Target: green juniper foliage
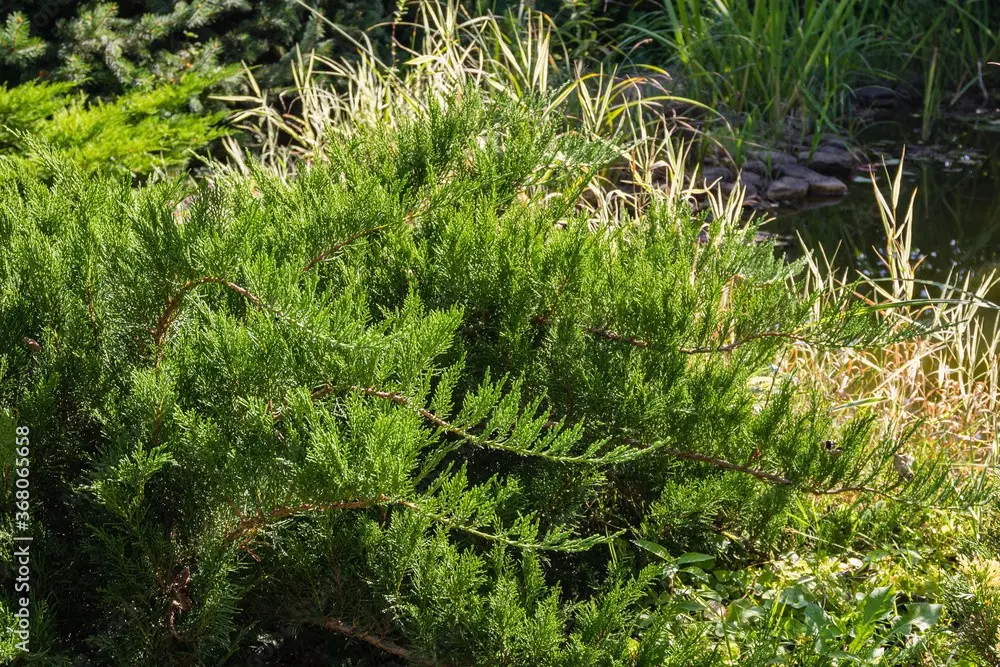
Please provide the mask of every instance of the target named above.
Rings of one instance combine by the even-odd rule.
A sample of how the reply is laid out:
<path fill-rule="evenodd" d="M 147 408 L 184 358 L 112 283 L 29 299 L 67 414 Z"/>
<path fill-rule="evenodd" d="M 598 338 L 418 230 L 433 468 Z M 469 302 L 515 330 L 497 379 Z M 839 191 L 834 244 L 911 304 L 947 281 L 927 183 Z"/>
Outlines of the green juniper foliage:
<path fill-rule="evenodd" d="M 221 125 L 226 113 L 218 111 L 205 112 L 201 99 L 205 91 L 216 79 L 188 74 L 172 85 L 127 93 L 110 102 L 88 101 L 83 93 L 75 92 L 73 83 L 27 83 L 11 88 L 0 87 L 0 156 L 32 164 L 37 169 L 47 170 L 52 163 L 72 162 L 86 172 L 101 170 L 135 174 L 147 174 L 157 169 L 165 170 L 184 166 L 191 162 L 194 151 L 202 148 L 225 133 Z"/>
<path fill-rule="evenodd" d="M 837 432 L 824 404 L 781 377 L 763 392 L 758 381 L 793 339 L 834 346 L 879 344 L 885 336 L 873 312 L 849 303 L 817 320 L 786 280 L 798 271 L 745 231 L 662 207 L 614 228 L 593 229 L 573 207 L 581 187 L 609 150 L 537 121 L 532 109 L 471 99 L 448 110 L 435 108 L 396 131 L 374 129 L 332 149 L 327 161 L 286 182 L 263 173 L 220 181 L 187 203 L 180 185 L 142 186 L 66 166 L 42 181 L 20 161 L 0 164 L 0 405 L 6 449 L 15 423 L 32 429 L 33 659 L 46 664 L 87 656 L 92 664 L 183 665 L 285 660 L 287 664 L 609 665 L 714 664 L 720 636 L 692 620 L 673 574 L 694 562 L 749 563 L 777 545 L 793 504 L 807 493 L 877 494 L 919 505 L 959 501 L 939 461 L 918 461 L 908 481 L 891 464 L 900 443 L 881 441 L 864 416 Z M 763 665 L 785 650 L 773 626 L 753 621 L 742 662 Z M 4 451 L 2 550 L 11 557 L 12 451 Z M 5 618 L 13 607 L 9 568 L 1 575 Z"/>

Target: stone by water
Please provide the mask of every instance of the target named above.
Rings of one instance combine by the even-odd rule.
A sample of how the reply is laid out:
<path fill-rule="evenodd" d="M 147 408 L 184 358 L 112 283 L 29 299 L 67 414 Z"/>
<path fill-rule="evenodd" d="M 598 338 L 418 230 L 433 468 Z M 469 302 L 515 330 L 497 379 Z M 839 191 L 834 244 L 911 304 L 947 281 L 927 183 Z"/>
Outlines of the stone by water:
<path fill-rule="evenodd" d="M 874 163 L 885 157 L 890 175 L 894 176 L 905 146 L 906 152 L 899 216 L 904 214 L 912 192 L 916 188 L 912 240 L 913 255 L 926 258 L 917 275 L 925 280 L 944 281 L 950 272 L 982 274 L 1000 265 L 1000 117 L 983 115 L 942 120 L 928 143 L 920 143 L 919 121 L 909 118 L 872 125 L 859 136 L 860 144 Z M 777 211 L 778 218 L 764 226 L 764 230 L 794 237 L 797 232 L 809 248 L 823 247 L 829 253 L 839 247 L 835 264 L 855 268 L 875 277 L 883 274 L 872 248 L 885 249 L 885 240 L 879 210 L 867 175 L 853 178 L 847 195 L 824 206 Z M 879 187 L 888 197 L 889 181 L 880 166 L 875 171 Z M 994 302 L 1000 302 L 1000 293 L 989 295 Z"/>

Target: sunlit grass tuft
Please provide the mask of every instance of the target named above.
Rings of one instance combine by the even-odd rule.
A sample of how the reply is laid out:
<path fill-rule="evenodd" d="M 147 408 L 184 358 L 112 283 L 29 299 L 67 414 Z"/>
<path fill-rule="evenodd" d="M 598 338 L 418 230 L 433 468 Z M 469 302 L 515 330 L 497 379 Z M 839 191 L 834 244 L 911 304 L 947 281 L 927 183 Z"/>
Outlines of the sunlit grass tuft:
<path fill-rule="evenodd" d="M 600 139 L 615 147 L 618 158 L 597 176 L 598 185 L 588 187 L 585 199 L 605 222 L 618 215 L 610 209 L 639 211 L 655 198 L 692 202 L 698 191 L 688 157 L 690 142 L 699 132 L 679 113 L 663 114 L 670 103 L 698 109 L 698 102 L 672 96 L 662 81 L 662 70 L 646 67 L 641 74 L 622 75 L 614 67 L 589 70 L 581 62 L 572 62 L 551 19 L 541 12 L 526 11 L 520 21 L 504 20 L 492 14 L 471 17 L 459 3 L 420 0 L 409 28 L 416 34 L 412 45 L 394 42 L 395 63 L 383 63 L 371 42 L 354 40 L 358 52 L 353 59 L 333 60 L 314 54 L 301 54 L 292 62 L 294 87 L 275 96 L 262 89 L 248 69 L 246 76 L 250 94 L 220 98 L 240 108 L 230 120 L 248 134 L 250 141 L 228 141 L 229 165 L 215 164 L 216 169 L 249 170 L 248 151 L 269 170 L 290 175 L 299 165 L 322 161 L 330 143 L 344 141 L 365 127 L 394 127 L 415 115 L 426 114 L 432 105 L 445 108 L 467 95 L 498 96 L 535 105 L 544 121 L 553 117 L 562 121 L 565 133 Z"/>
<path fill-rule="evenodd" d="M 812 382 L 834 398 L 848 414 L 862 406 L 874 406 L 882 421 L 899 436 L 915 428 L 912 446 L 950 452 L 957 466 L 981 469 L 998 461 L 997 411 L 1000 406 L 1000 329 L 997 325 L 998 307 L 987 298 L 1000 284 L 996 269 L 979 276 L 951 274 L 944 282 L 922 280 L 919 268 L 923 260 L 912 248 L 913 196 L 901 207 L 903 162 L 885 193 L 872 181 L 886 236 L 886 247 L 875 251 L 886 277 L 850 276 L 848 269 L 835 270 L 835 261 L 822 248 L 806 255 L 808 270 L 800 289 L 818 297 L 818 302 L 843 299 L 850 291 L 872 304 L 882 316 L 901 329 L 918 326 L 923 333 L 875 350 L 850 349 L 827 351 L 798 346 L 786 362 L 787 369 Z"/>

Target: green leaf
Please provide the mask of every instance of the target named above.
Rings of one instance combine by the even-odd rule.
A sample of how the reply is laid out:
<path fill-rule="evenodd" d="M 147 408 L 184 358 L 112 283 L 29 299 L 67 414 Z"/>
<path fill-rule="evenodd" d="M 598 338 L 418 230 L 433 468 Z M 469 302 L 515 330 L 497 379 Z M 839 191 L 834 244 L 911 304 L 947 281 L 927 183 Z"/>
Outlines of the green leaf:
<path fill-rule="evenodd" d="M 810 604 L 810 600 L 804 591 L 799 587 L 793 587 L 782 591 L 779 598 L 782 603 L 790 607 L 797 609 L 801 609 Z"/>
<path fill-rule="evenodd" d="M 715 559 L 714 557 L 703 553 L 693 552 L 689 552 L 679 556 L 676 562 L 678 566 L 707 563 L 714 563 Z"/>
<path fill-rule="evenodd" d="M 904 617 L 905 621 L 914 628 L 921 631 L 925 631 L 938 623 L 943 610 L 943 606 L 939 604 L 921 603 L 912 603 L 906 606 L 906 613 Z"/>
<path fill-rule="evenodd" d="M 638 546 L 655 555 L 664 560 L 672 561 L 673 559 L 669 551 L 659 544 L 646 540 L 638 539 L 633 542 Z"/>
<path fill-rule="evenodd" d="M 765 614 L 765 610 L 761 607 L 756 605 L 750 600 L 746 598 L 742 598 L 729 605 L 727 614 L 728 620 L 742 623 L 746 623 L 755 619 L 764 618 Z"/>
<path fill-rule="evenodd" d="M 804 613 L 807 633 L 816 636 L 829 626 L 829 618 L 825 611 L 820 605 L 814 604 L 808 604 L 805 608 Z"/>
<path fill-rule="evenodd" d="M 864 599 L 862 608 L 863 624 L 868 625 L 887 616 L 892 612 L 893 604 L 894 594 L 890 586 L 874 588 Z"/>

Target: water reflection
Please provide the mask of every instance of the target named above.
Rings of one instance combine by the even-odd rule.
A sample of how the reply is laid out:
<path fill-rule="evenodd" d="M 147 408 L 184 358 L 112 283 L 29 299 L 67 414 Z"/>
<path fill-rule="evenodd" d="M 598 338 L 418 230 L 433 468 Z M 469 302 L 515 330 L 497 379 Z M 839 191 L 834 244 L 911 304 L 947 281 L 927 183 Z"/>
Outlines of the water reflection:
<path fill-rule="evenodd" d="M 918 275 L 927 280 L 943 281 L 953 269 L 962 275 L 970 271 L 979 276 L 1000 263 L 1000 118 L 974 116 L 950 119 L 946 131 L 940 131 L 931 145 L 920 145 L 918 128 L 911 122 L 882 122 L 867 129 L 860 139 L 874 162 L 884 156 L 889 163 L 889 170 L 894 176 L 903 145 L 907 146 L 900 209 L 901 217 L 915 186 L 918 193 L 914 204 L 913 251 L 925 258 Z M 837 265 L 853 267 L 874 276 L 882 270 L 871 248 L 885 248 L 885 242 L 879 210 L 870 184 L 856 178 L 848 195 L 835 205 L 779 213 L 779 218 L 764 227 L 780 234 L 800 235 L 810 249 L 822 246 L 829 251 L 838 246 Z M 876 172 L 880 188 L 888 193 L 888 183 L 883 169 L 879 167 Z M 1000 293 L 993 293 L 990 298 L 1000 301 Z"/>

